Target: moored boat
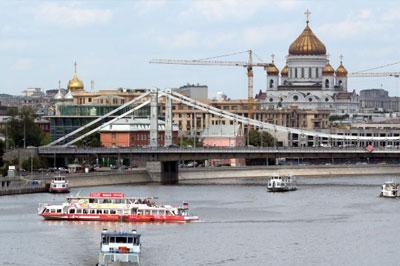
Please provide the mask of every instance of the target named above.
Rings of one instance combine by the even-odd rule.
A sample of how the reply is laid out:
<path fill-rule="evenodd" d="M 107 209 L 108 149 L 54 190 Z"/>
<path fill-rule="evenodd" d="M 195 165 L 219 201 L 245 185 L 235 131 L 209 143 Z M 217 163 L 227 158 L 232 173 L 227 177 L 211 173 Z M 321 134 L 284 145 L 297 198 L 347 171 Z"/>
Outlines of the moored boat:
<path fill-rule="evenodd" d="M 380 195 L 381 197 L 385 197 L 394 198 L 400 196 L 399 193 L 399 184 L 392 181 L 387 181 L 382 185 L 382 189 Z"/>
<path fill-rule="evenodd" d="M 69 184 L 67 180 L 64 176 L 58 175 L 51 180 L 49 188 L 49 192 L 52 193 L 69 193 Z"/>
<path fill-rule="evenodd" d="M 297 188 L 294 179 L 290 176 L 273 176 L 268 179 L 267 188 L 268 192 L 284 192 L 297 190 Z"/>
<path fill-rule="evenodd" d="M 100 249 L 98 266 L 125 265 L 138 265 L 140 256 L 141 248 L 140 237 L 142 236 L 135 230 L 124 232 L 126 231 L 118 232 L 114 231 L 114 232 L 103 229 L 101 236 Z"/>
<path fill-rule="evenodd" d="M 170 205 L 164 205 L 156 204 L 153 198 L 127 197 L 124 193 L 106 192 L 90 193 L 90 196 L 68 197 L 66 202 L 56 205 L 41 204 L 37 213 L 47 220 L 76 220 L 99 221 L 113 221 L 136 222 L 185 222 L 198 220 L 198 217 L 190 215 L 188 203 L 184 203 L 182 207 L 174 207 Z"/>

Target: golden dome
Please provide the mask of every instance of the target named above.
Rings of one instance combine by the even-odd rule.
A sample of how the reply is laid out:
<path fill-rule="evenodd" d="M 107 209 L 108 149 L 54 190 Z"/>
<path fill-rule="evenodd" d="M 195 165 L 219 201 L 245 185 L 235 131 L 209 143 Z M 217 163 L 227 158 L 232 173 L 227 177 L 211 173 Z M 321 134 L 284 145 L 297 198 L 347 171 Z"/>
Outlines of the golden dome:
<path fill-rule="evenodd" d="M 322 71 L 322 74 L 325 75 L 332 75 L 336 72 L 335 71 L 332 66 L 328 63 L 324 66 L 324 67 Z"/>
<path fill-rule="evenodd" d="M 268 75 L 279 75 L 279 70 L 275 65 L 273 61 L 272 62 L 271 64 L 268 64 L 267 68 L 266 66 L 266 71 Z"/>
<path fill-rule="evenodd" d="M 337 68 L 335 74 L 336 72 L 336 76 L 340 77 L 344 77 L 347 76 L 348 72 L 341 62 L 339 67 Z"/>
<path fill-rule="evenodd" d="M 281 71 L 281 76 L 288 76 L 288 65 L 285 65 L 283 69 Z"/>
<path fill-rule="evenodd" d="M 289 55 L 324 55 L 326 54 L 326 50 L 325 46 L 316 36 L 312 31 L 307 22 L 307 24 L 304 30 L 290 46 L 289 49 Z"/>
<path fill-rule="evenodd" d="M 73 77 L 68 83 L 68 90 L 72 92 L 80 90 L 84 90 L 84 85 L 82 81 L 78 79 L 78 78 L 76 73 L 74 73 Z"/>

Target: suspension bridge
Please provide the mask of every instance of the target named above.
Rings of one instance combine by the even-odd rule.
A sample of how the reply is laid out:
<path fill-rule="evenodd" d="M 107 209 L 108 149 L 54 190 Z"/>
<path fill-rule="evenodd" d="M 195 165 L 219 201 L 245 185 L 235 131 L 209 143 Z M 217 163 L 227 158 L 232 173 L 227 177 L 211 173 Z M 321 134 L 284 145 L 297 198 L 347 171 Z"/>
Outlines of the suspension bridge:
<path fill-rule="evenodd" d="M 400 150 L 377 149 L 371 152 L 361 145 L 354 148 L 346 149 L 335 147 L 330 148 L 312 147 L 305 148 L 283 147 L 253 148 L 249 147 L 219 148 L 170 148 L 172 141 L 172 101 L 176 102 L 231 121 L 273 133 L 296 134 L 303 136 L 310 136 L 327 143 L 343 143 L 347 142 L 357 143 L 379 141 L 387 141 L 398 142 L 400 137 L 380 137 L 341 135 L 281 126 L 257 120 L 250 117 L 246 117 L 213 107 L 170 90 L 156 90 L 148 91 L 80 128 L 73 131 L 43 147 L 37 149 L 38 156 L 47 157 L 91 157 L 107 156 L 137 158 L 147 161 L 161 161 L 161 182 L 169 184 L 178 183 L 178 160 L 200 160 L 216 158 L 269 158 L 273 159 L 280 158 L 303 158 L 318 159 L 325 158 L 329 159 L 362 157 L 363 158 L 395 158 L 399 157 Z M 150 144 L 148 148 L 78 148 L 74 146 L 75 143 L 97 132 L 116 121 L 129 115 L 147 105 L 150 105 Z M 160 147 L 158 141 L 158 112 L 161 101 L 165 106 L 165 147 Z"/>

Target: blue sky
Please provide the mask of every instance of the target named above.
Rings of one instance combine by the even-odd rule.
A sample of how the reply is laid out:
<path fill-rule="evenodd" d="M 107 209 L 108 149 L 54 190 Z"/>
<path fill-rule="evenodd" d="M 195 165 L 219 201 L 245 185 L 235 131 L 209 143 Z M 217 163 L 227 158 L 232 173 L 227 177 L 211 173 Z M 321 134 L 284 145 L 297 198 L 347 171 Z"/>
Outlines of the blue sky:
<path fill-rule="evenodd" d="M 199 83 L 208 85 L 211 98 L 218 91 L 223 91 L 233 98 L 244 98 L 247 94 L 247 81 L 244 68 L 234 67 L 160 65 L 148 64 L 149 60 L 155 58 L 190 59 L 203 58 L 252 49 L 262 60 L 269 61 L 271 54 L 276 54 L 275 63 L 281 70 L 290 44 L 302 31 L 305 25 L 304 11 L 308 8 L 311 12 L 311 29 L 326 45 L 333 67 L 338 67 L 340 53 L 344 56 L 344 65 L 351 72 L 400 61 L 399 43 L 400 1 L 277 1 L 259 0 L 243 1 L 224 0 L 216 1 L 127 1 L 4 1 L 0 1 L 0 92 L 18 94 L 27 87 L 56 88 L 60 79 L 64 88 L 72 75 L 74 60 L 78 62 L 78 74 L 89 90 L 90 81 L 94 80 L 96 90 L 121 87 L 136 88 L 164 88 L 177 87 L 187 83 Z M 400 80 L 392 78 L 366 78 L 349 80 L 349 89 L 380 88 L 388 89 L 391 95 L 400 96 Z M 261 69 L 255 69 L 254 90 L 265 89 L 265 72 Z M 226 60 L 246 60 L 246 54 L 226 58 Z M 400 65 L 396 65 L 379 71 L 400 71 Z"/>

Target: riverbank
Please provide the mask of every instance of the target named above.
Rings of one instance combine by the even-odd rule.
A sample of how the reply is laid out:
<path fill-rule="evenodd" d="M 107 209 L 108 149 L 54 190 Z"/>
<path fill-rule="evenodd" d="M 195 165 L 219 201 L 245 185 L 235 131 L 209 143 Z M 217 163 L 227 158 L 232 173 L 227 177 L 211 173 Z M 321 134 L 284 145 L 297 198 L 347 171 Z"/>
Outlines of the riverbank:
<path fill-rule="evenodd" d="M 356 176 L 391 175 L 400 175 L 400 165 L 367 165 L 362 164 L 360 165 L 312 165 L 290 166 L 260 166 L 233 168 L 213 168 L 212 170 L 205 168 L 190 168 L 180 169 L 179 176 L 179 182 L 182 184 L 202 184 L 209 183 L 217 184 L 221 183 L 226 184 L 231 184 L 246 183 L 246 180 L 260 180 L 270 176 L 279 175 L 288 175 L 305 178 L 310 177 L 329 177 L 342 176 L 347 177 Z"/>
<path fill-rule="evenodd" d="M 339 176 L 343 177 L 360 176 L 400 176 L 400 166 L 396 165 L 303 165 L 299 166 L 259 166 L 239 167 L 203 168 L 179 168 L 179 184 L 257 184 L 265 180 L 266 177 L 277 175 L 289 175 L 302 178 L 323 177 L 332 177 Z M 156 183 L 151 178 L 148 169 L 141 168 L 122 172 L 115 171 L 105 172 L 93 172 L 85 174 L 74 174 L 66 175 L 70 188 L 83 187 L 106 186 L 127 184 L 134 185 Z M 32 188 L 13 186 L 6 190 L 0 190 L 0 195 L 19 194 L 42 192 L 47 191 L 41 187 L 43 186 Z M 31 179 L 40 180 L 42 184 L 49 183 L 52 177 L 51 175 L 48 176 L 25 177 L 24 180 Z"/>

